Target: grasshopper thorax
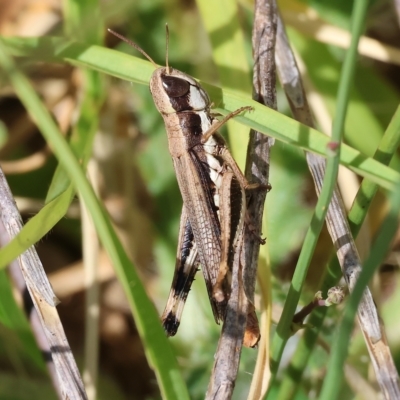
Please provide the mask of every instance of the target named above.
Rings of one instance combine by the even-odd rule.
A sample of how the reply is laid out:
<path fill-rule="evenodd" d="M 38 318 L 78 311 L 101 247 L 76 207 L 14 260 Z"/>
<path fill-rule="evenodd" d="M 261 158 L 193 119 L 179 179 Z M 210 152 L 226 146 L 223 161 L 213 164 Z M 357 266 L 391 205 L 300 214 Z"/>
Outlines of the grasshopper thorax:
<path fill-rule="evenodd" d="M 156 69 L 153 73 L 150 82 L 150 88 L 156 107 L 161 114 L 170 114 L 178 112 L 210 110 L 210 100 L 204 89 L 191 77 L 180 71 L 170 67 L 162 67 Z"/>

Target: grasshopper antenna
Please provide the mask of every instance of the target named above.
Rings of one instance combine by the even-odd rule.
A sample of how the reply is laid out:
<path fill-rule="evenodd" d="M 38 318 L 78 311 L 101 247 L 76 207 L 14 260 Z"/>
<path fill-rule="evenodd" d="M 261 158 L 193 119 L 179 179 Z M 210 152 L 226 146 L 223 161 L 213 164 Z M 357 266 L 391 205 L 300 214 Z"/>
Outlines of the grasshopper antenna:
<path fill-rule="evenodd" d="M 170 74 L 169 59 L 169 30 L 167 22 L 166 25 L 166 68 L 167 74 Z"/>
<path fill-rule="evenodd" d="M 156 69 L 159 67 L 149 55 L 141 48 L 137 45 L 137 44 L 111 29 L 107 29 L 108 31 L 109 32 L 120 39 L 136 49 L 150 61 Z"/>

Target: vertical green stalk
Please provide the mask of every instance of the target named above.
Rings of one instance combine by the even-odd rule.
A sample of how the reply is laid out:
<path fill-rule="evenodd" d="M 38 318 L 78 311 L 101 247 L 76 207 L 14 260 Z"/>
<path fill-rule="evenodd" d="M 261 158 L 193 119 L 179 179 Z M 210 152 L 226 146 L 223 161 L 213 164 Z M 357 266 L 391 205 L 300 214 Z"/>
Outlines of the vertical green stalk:
<path fill-rule="evenodd" d="M 312 313 L 308 322 L 312 328 L 306 328 L 303 337 L 301 338 L 294 354 L 282 380 L 279 391 L 278 400 L 289 400 L 293 398 L 301 381 L 302 376 L 322 326 L 327 311 L 326 307 L 317 309 Z M 378 189 L 378 185 L 364 178 L 351 209 L 348 216 L 353 236 L 356 237 L 365 219 L 370 204 Z M 378 148 L 375 153 L 374 159 L 388 165 L 400 144 L 400 106 L 399 106 L 383 136 Z M 341 275 L 341 273 L 336 256 L 329 264 L 326 276 L 320 290 L 324 293 L 333 286 L 336 285 Z"/>
<path fill-rule="evenodd" d="M 271 368 L 272 376 L 272 383 L 274 382 L 283 350 L 290 335 L 291 322 L 297 306 L 301 291 L 312 256 L 315 249 L 318 237 L 322 228 L 332 194 L 336 183 L 339 164 L 341 138 L 343 131 L 347 109 L 351 84 L 354 75 L 358 44 L 359 38 L 362 32 L 368 3 L 368 0 L 356 0 L 354 4 L 352 19 L 352 38 L 350 46 L 346 54 L 339 83 L 338 96 L 336 112 L 333 122 L 332 135 L 332 139 L 327 150 L 327 159 L 325 176 L 322 188 L 300 255 L 284 307 L 282 315 L 272 342 Z"/>

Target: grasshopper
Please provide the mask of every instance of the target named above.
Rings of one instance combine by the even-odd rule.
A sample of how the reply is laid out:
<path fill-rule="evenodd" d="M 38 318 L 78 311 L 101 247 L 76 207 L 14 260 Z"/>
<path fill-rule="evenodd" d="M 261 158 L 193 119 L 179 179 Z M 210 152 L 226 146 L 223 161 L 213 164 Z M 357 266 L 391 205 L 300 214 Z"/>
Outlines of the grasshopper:
<path fill-rule="evenodd" d="M 230 291 L 230 280 L 233 256 L 238 251 L 242 251 L 243 233 L 246 210 L 246 190 L 257 188 L 259 184 L 249 184 L 229 151 L 224 140 L 217 132 L 228 120 L 245 111 L 250 111 L 252 107 L 243 107 L 218 120 L 211 112 L 212 103 L 207 93 L 194 78 L 168 65 L 168 28 L 167 32 L 167 46 L 166 67 L 160 67 L 136 44 L 109 29 L 110 32 L 139 50 L 156 68 L 150 79 L 150 90 L 156 107 L 164 119 L 170 152 L 183 201 L 179 238 L 174 277 L 168 301 L 162 317 L 163 326 L 168 336 L 175 335 L 179 326 L 184 304 L 198 268 L 201 264 L 214 317 L 217 323 L 223 320 Z M 258 334 L 251 345 L 255 345 L 259 338 Z M 252 325 L 256 318 L 253 311 Z"/>

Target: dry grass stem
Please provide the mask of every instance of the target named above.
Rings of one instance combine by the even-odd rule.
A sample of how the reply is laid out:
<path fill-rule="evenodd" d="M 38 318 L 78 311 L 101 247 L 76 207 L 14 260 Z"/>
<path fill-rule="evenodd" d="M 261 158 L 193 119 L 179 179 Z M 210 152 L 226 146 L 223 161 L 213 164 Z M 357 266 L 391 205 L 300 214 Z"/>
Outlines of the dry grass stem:
<path fill-rule="evenodd" d="M 32 246 L 19 257 L 19 264 L 29 292 L 45 333 L 57 373 L 58 377 L 58 383 L 63 398 L 72 400 L 85 399 L 87 398 L 81 377 L 64 332 L 56 307 L 59 302 L 55 295 L 43 268 L 40 260 L 34 247 Z M 21 217 L 17 209 L 3 172 L 0 169 L 0 209 L 2 222 L 9 236 L 10 240 L 17 235 L 23 226 Z"/>

